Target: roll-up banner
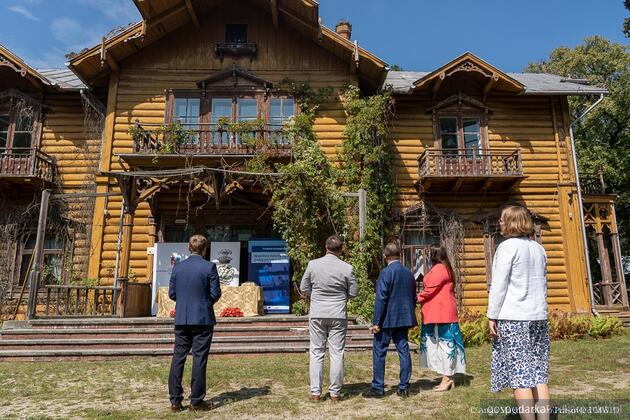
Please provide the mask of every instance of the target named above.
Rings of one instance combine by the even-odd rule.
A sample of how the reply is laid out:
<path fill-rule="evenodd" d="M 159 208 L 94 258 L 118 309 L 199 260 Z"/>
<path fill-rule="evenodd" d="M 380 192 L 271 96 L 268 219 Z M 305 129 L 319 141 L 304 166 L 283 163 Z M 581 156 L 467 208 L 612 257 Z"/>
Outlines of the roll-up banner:
<path fill-rule="evenodd" d="M 256 239 L 249 241 L 248 246 L 249 265 L 248 266 L 249 280 L 254 282 L 263 288 L 263 308 L 265 314 L 289 314 L 290 285 L 290 266 L 286 248 L 286 244 L 283 240 L 271 239 Z"/>

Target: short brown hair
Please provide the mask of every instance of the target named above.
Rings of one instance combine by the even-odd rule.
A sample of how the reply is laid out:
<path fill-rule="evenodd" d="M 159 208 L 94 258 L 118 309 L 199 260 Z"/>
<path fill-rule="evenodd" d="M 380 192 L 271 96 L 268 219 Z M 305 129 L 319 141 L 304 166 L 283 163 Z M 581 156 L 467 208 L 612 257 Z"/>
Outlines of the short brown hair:
<path fill-rule="evenodd" d="M 534 225 L 530 212 L 526 208 L 519 206 L 510 206 L 503 209 L 501 215 L 502 224 L 501 226 L 501 234 L 505 237 L 528 237 L 533 233 Z"/>
<path fill-rule="evenodd" d="M 385 257 L 400 257 L 400 248 L 397 243 L 393 242 L 389 242 L 384 248 L 384 249 L 383 253 Z"/>
<path fill-rule="evenodd" d="M 334 253 L 340 252 L 342 248 L 344 243 L 342 238 L 340 236 L 336 235 L 331 235 L 333 236 L 328 237 L 326 241 L 326 249 L 329 251 L 336 252 Z"/>
<path fill-rule="evenodd" d="M 197 234 L 192 236 L 189 240 L 189 245 L 188 247 L 190 252 L 194 253 L 199 254 L 203 253 L 207 247 L 207 239 L 203 235 Z"/>

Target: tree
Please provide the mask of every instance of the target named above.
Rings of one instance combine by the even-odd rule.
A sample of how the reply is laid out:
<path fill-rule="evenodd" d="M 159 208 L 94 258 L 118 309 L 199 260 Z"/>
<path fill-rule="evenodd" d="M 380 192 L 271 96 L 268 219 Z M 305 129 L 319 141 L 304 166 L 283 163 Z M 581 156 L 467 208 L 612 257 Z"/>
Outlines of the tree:
<path fill-rule="evenodd" d="M 602 169 L 607 185 L 619 196 L 616 203 L 617 216 L 624 255 L 630 255 L 630 53 L 628 47 L 618 43 L 611 42 L 601 36 L 593 36 L 585 39 L 583 44 L 573 49 L 566 47 L 560 47 L 553 50 L 547 60 L 529 64 L 525 71 L 551 73 L 567 77 L 587 79 L 591 85 L 604 86 L 609 92 L 606 97 L 574 130 L 579 169 L 580 173 L 595 173 Z M 578 117 L 594 101 L 594 97 L 569 97 L 572 121 Z M 626 6 L 630 6 L 630 0 L 626 0 Z"/>
<path fill-rule="evenodd" d="M 628 38 L 630 38 L 630 18 L 625 18 L 624 20 L 623 31 L 624 35 Z M 624 3 L 626 9 L 630 11 L 630 0 L 625 0 Z"/>

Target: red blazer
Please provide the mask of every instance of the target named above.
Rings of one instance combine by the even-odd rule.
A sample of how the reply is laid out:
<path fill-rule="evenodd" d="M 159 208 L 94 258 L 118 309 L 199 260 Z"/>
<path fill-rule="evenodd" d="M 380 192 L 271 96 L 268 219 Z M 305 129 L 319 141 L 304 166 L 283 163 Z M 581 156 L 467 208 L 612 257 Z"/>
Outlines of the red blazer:
<path fill-rule="evenodd" d="M 424 288 L 422 292 L 418 294 L 417 300 L 422 306 L 422 317 L 423 324 L 440 323 L 454 323 L 458 322 L 457 307 L 454 291 L 454 283 L 449 271 L 444 264 L 437 264 L 426 274 L 423 280 Z"/>

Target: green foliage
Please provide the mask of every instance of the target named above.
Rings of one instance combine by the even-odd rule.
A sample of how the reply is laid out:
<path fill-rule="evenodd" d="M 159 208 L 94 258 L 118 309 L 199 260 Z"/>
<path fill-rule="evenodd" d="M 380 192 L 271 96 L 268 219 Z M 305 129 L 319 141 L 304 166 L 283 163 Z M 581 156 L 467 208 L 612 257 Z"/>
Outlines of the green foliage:
<path fill-rule="evenodd" d="M 308 304 L 305 300 L 301 299 L 300 300 L 293 302 L 291 306 L 291 311 L 294 315 L 301 316 L 308 314 Z"/>
<path fill-rule="evenodd" d="M 588 331 L 588 335 L 593 338 L 607 338 L 612 336 L 619 335 L 623 334 L 623 325 L 619 318 L 613 317 L 598 317 L 594 318 L 591 318 L 591 323 L 590 327 Z"/>
<path fill-rule="evenodd" d="M 490 338 L 487 318 L 483 316 L 472 317 L 460 323 L 460 328 L 465 346 L 478 346 L 485 343 L 490 342 Z"/>
<path fill-rule="evenodd" d="M 624 255 L 630 254 L 630 111 L 630 52 L 627 46 L 609 41 L 601 36 L 593 36 L 585 39 L 583 44 L 573 49 L 566 47 L 560 47 L 551 52 L 549 59 L 538 63 L 531 63 L 525 70 L 532 72 L 546 72 L 574 78 L 585 78 L 593 85 L 604 86 L 609 92 L 605 99 L 575 128 L 575 139 L 580 173 L 596 173 L 601 170 L 608 186 L 619 195 L 616 205 L 617 214 L 622 242 L 622 251 Z M 592 97 L 574 96 L 569 98 L 572 119 L 578 118 L 593 101 Z"/>
<path fill-rule="evenodd" d="M 287 164 L 273 164 L 263 151 L 248 162 L 248 171 L 283 173 L 283 177 L 268 177 L 264 181 L 266 189 L 272 196 L 274 225 L 287 244 L 294 271 L 293 282 L 299 282 L 309 260 L 322 255 L 326 238 L 334 233 L 344 236 L 346 244 L 346 260 L 353 265 L 360 288 L 360 295 L 350 303 L 350 312 L 365 320 L 372 318 L 374 287 L 369 275 L 380 261 L 381 239 L 384 232 L 384 222 L 389 215 L 394 192 L 394 183 L 391 173 L 390 152 L 384 140 L 388 121 L 392 114 L 393 100 L 390 93 L 363 97 L 357 87 L 351 86 L 344 92 L 343 97 L 347 118 L 343 144 L 337 151 L 336 167 L 324 153 L 312 127 L 319 107 L 331 96 L 331 89 L 312 90 L 308 84 L 284 80 L 278 91 L 296 97 L 300 111 L 284 128 L 283 135 L 292 145 L 293 160 Z M 356 191 L 361 188 L 367 191 L 367 214 L 366 239 L 359 242 L 357 199 L 343 198 L 342 191 Z"/>
<path fill-rule="evenodd" d="M 385 230 L 385 222 L 390 215 L 395 189 L 391 164 L 391 151 L 385 139 L 389 122 L 393 114 L 393 98 L 390 92 L 364 97 L 356 86 L 350 86 L 344 93 L 344 105 L 347 115 L 346 126 L 344 130 L 344 140 L 338 151 L 337 159 L 339 163 L 338 173 L 344 189 L 351 191 L 367 190 L 367 201 L 365 235 L 364 241 L 359 240 L 358 202 L 354 200 L 346 204 L 344 231 L 348 248 L 348 262 L 353 265 L 360 290 L 358 297 L 350 302 L 349 308 L 352 313 L 366 319 L 371 319 L 374 301 L 374 284 L 370 277 L 372 269 L 379 266 L 381 259 L 381 239 L 388 236 Z"/>
<path fill-rule="evenodd" d="M 175 154 L 179 153 L 180 145 L 192 143 L 198 132 L 185 129 L 180 121 L 176 121 L 168 124 L 163 124 L 155 128 L 147 130 L 140 125 L 134 125 L 129 129 L 129 133 L 135 142 L 145 138 L 151 139 L 157 143 L 157 149 L 153 150 L 155 155 L 154 160 L 157 160 L 157 156 L 161 154 Z"/>

